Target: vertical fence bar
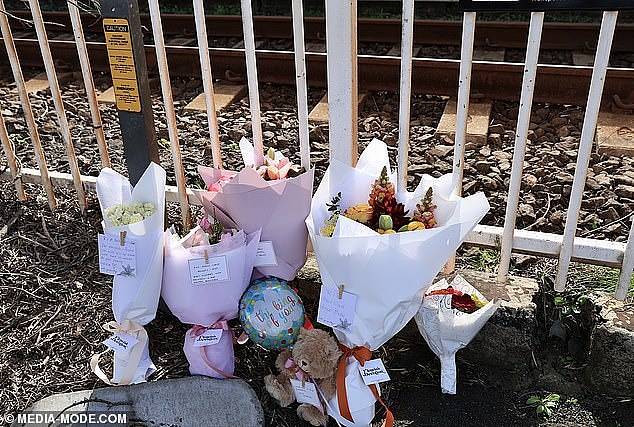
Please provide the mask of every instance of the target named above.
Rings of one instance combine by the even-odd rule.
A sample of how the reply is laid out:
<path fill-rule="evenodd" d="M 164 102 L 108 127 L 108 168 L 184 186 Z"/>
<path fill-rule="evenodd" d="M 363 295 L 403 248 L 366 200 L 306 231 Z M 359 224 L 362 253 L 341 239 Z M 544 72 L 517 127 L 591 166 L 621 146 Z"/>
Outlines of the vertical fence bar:
<path fill-rule="evenodd" d="M 357 0 L 326 0 L 326 38 L 328 58 L 332 58 L 327 63 L 328 101 L 329 115 L 329 127 L 330 161 L 336 160 L 355 166 L 358 156 L 357 135 L 358 129 L 357 40 Z"/>
<path fill-rule="evenodd" d="M 0 108 L 0 137 L 7 161 L 11 175 L 16 191 L 18 198 L 22 201 L 26 200 L 26 196 L 22 180 L 19 174 L 19 170 L 12 145 L 7 131 L 2 113 Z"/>
<path fill-rule="evenodd" d="M 456 127 L 454 141 L 454 147 L 452 176 L 452 185 L 458 195 L 462 193 L 462 180 L 463 174 L 468 115 L 470 95 L 470 88 L 473 54 L 476 17 L 476 12 L 465 12 L 463 15 L 463 21 L 461 55 L 461 60 L 459 70 L 459 82 L 457 104 Z M 453 272 L 455 268 L 455 253 L 448 261 L 444 268 L 445 275 Z"/>
<path fill-rule="evenodd" d="M 499 282 L 507 281 L 513 245 L 513 238 L 516 221 L 516 216 L 519 199 L 528 132 L 530 123 L 534 90 L 544 17 L 544 12 L 533 12 L 531 16 L 525 62 L 516 133 L 511 175 L 501 247 L 500 262 L 497 278 Z"/>
<path fill-rule="evenodd" d="M 41 178 L 41 182 L 44 188 L 50 209 L 55 209 L 57 204 L 40 139 L 32 109 L 21 68 L 15 45 L 4 6 L 3 0 L 0 0 L 0 28 L 16 85 L 27 127 L 33 147 Z"/>
<path fill-rule="evenodd" d="M 149 0 L 149 7 L 158 66 L 164 105 L 170 142 L 170 146 L 174 165 L 174 169 L 177 185 L 179 202 L 184 226 L 189 230 L 190 222 L 190 210 L 186 190 L 186 186 L 178 135 L 175 110 L 173 100 L 169 73 L 158 0 Z"/>
<path fill-rule="evenodd" d="M 401 56 L 400 91 L 399 104 L 399 130 L 398 153 L 398 186 L 397 191 L 407 191 L 408 164 L 408 158 L 410 123 L 411 91 L 412 66 L 413 46 L 414 20 L 414 0 L 403 0 L 402 17 Z"/>
<path fill-rule="evenodd" d="M 245 52 L 249 98 L 254 148 L 255 148 L 254 159 L 256 166 L 262 165 L 264 161 L 263 156 L 264 149 L 263 144 L 258 79 L 256 61 L 254 33 L 251 0 L 241 0 L 241 7 Z"/>
<path fill-rule="evenodd" d="M 452 183 L 458 194 L 461 194 L 467 128 L 470 93 L 470 88 L 475 28 L 476 16 L 476 12 L 465 12 L 463 18 L 462 42 L 461 51 L 461 61 L 459 69 L 459 83 L 457 104 L 456 127 L 454 145 L 453 168 L 453 179 Z"/>
<path fill-rule="evenodd" d="M 580 141 L 575 173 L 570 199 L 555 283 L 555 291 L 564 291 L 571 258 L 585 183 L 601 101 L 606 73 L 609 60 L 612 42 L 618 16 L 618 12 L 604 12 L 597 47 L 593 70 Z"/>
<path fill-rule="evenodd" d="M 218 125 L 214 95 L 212 68 L 210 59 L 204 7 L 204 0 L 193 0 L 193 6 L 195 19 L 200 60 L 203 86 L 205 92 L 206 106 L 211 143 L 212 158 L 214 167 L 218 168 L 222 168 L 222 161 Z"/>
<path fill-rule="evenodd" d="M 296 76 L 297 106 L 298 108 L 298 129 L 300 148 L 301 165 L 307 170 L 310 169 L 310 149 L 308 119 L 308 106 L 307 83 L 305 61 L 304 30 L 302 0 L 292 0 L 292 12 L 294 39 L 294 49 Z"/>
<path fill-rule="evenodd" d="M 42 16 L 38 0 L 29 0 L 29 3 L 34 23 L 51 93 L 57 116 L 61 134 L 64 141 L 70 169 L 81 212 L 83 213 L 87 207 L 87 202 L 82 182 L 72 140 L 69 126 L 66 115 L 54 65 Z"/>
<path fill-rule="evenodd" d="M 631 281 L 634 268 L 634 219 L 632 222 L 626 247 L 620 274 L 615 293 L 615 298 L 619 300 L 625 300 Z"/>
<path fill-rule="evenodd" d="M 83 79 L 92 120 L 101 160 L 102 167 L 110 167 L 110 161 L 104 134 L 101 117 L 98 105 L 93 78 L 82 26 L 79 8 L 74 0 L 67 0 L 68 8 L 81 67 Z"/>

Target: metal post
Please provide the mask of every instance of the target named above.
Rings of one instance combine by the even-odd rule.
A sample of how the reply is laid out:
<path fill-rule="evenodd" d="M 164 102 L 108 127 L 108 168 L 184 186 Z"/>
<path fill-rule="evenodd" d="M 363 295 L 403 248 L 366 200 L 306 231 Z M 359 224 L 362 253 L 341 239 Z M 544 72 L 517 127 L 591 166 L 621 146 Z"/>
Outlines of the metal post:
<path fill-rule="evenodd" d="M 137 0 L 101 0 L 104 29 L 115 95 L 129 176 L 132 185 L 136 184 L 150 162 L 160 163 L 156 140 L 145 53 Z"/>

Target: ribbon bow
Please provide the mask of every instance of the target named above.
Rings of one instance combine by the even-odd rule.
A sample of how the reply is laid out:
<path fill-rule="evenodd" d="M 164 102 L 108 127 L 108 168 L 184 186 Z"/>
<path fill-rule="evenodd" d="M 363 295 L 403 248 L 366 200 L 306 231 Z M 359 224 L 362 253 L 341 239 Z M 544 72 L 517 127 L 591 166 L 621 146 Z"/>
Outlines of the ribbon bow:
<path fill-rule="evenodd" d="M 336 377 L 336 386 L 339 411 L 342 417 L 354 423 L 348 403 L 346 387 L 346 362 L 349 357 L 354 357 L 362 367 L 365 362 L 371 359 L 372 355 L 371 350 L 366 347 L 358 346 L 351 348 L 339 343 L 339 347 L 343 354 L 339 361 Z M 394 418 L 392 413 L 381 399 L 375 383 L 368 386 L 371 390 L 375 398 L 386 409 L 386 417 L 381 427 L 393 427 L 394 423 Z"/>
<path fill-rule="evenodd" d="M 289 357 L 286 361 L 284 365 L 285 369 L 292 369 L 297 379 L 302 381 L 302 385 L 305 381 L 310 381 L 310 377 L 308 373 L 298 366 L 294 359 Z"/>
<path fill-rule="evenodd" d="M 213 329 L 221 329 L 224 331 L 229 331 L 232 337 L 233 342 L 233 331 L 229 326 L 228 321 L 224 320 L 220 320 L 211 326 L 207 327 L 206 326 L 196 325 L 192 326 L 188 332 L 193 339 L 203 334 L 208 330 Z M 226 378 L 236 379 L 240 377 L 238 377 L 224 371 L 220 369 L 215 367 L 207 357 L 206 348 L 205 346 L 200 346 L 200 354 L 201 358 L 206 365 L 211 369 Z"/>
<path fill-rule="evenodd" d="M 90 360 L 90 366 L 92 371 L 104 382 L 109 385 L 128 385 L 133 381 L 135 373 L 141 360 L 143 351 L 148 341 L 148 335 L 142 325 L 135 321 L 126 319 L 120 323 L 113 321 L 108 322 L 101 327 L 112 334 L 129 334 L 134 335 L 138 342 L 134 345 L 130 351 L 126 366 L 122 374 L 118 384 L 111 382 L 99 366 L 99 361 L 101 357 L 105 352 L 93 355 Z"/>

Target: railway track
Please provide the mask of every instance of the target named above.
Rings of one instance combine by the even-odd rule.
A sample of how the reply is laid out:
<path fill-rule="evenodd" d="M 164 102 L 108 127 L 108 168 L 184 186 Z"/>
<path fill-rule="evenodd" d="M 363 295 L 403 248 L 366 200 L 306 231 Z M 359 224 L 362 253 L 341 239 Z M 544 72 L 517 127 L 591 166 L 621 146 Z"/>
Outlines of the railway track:
<path fill-rule="evenodd" d="M 400 36 L 400 20 L 359 19 L 359 45 L 381 43 L 395 47 L 387 55 L 359 54 L 359 82 L 361 91 L 398 89 L 400 59 L 398 51 Z M 585 104 L 592 70 L 592 66 L 543 64 L 539 68 L 534 100 L 542 102 Z M 515 62 L 476 60 L 473 65 L 472 84 L 473 96 L 509 100 L 519 99 L 524 64 Z M 163 25 L 171 74 L 175 76 L 199 76 L 198 51 L 195 42 L 193 17 L 189 15 L 163 15 Z M 415 57 L 413 61 L 413 92 L 452 96 L 457 90 L 459 59 Z M 599 28 L 597 24 L 569 24 L 547 23 L 544 27 L 542 49 L 560 49 L 579 51 L 591 49 L 596 42 Z M 476 46 L 495 50 L 508 49 L 521 49 L 526 45 L 527 23 L 483 22 L 478 24 L 476 32 Z M 257 50 L 258 72 L 261 81 L 282 84 L 294 84 L 294 64 L 292 51 L 268 48 Z M 63 66 L 73 67 L 78 64 L 74 41 L 69 37 L 70 25 L 68 14 L 62 12 L 45 13 L 53 57 Z M 309 43 L 306 59 L 309 82 L 311 86 L 326 86 L 326 53 L 311 50 L 311 46 L 317 50 L 324 44 L 325 23 L 323 18 L 306 18 L 306 39 Z M 414 45 L 457 46 L 460 42 L 461 23 L 448 21 L 417 21 Z M 234 46 L 230 47 L 214 47 L 210 49 L 215 77 L 245 75 L 244 49 Z M 105 44 L 102 40 L 101 18 L 84 14 L 83 21 L 92 68 L 96 71 L 109 71 Z M 270 41 L 264 45 L 285 47 L 292 34 L 290 18 L 261 16 L 255 19 L 256 38 Z M 34 34 L 18 19 L 12 22 L 16 44 L 23 66 L 42 66 L 41 58 Z M 612 68 L 608 70 L 604 92 L 605 102 L 609 102 L 615 94 L 626 100 L 634 90 L 634 68 Z M 211 39 L 241 40 L 242 36 L 240 16 L 209 16 L 207 22 Z M 634 40 L 634 24 L 625 24 L 618 27 L 614 40 L 613 52 L 633 52 L 630 40 Z M 150 72 L 156 72 L 156 57 L 150 34 L 146 35 L 146 55 Z M 149 17 L 143 14 L 142 23 L 150 29 Z M 29 19 L 28 13 L 16 12 L 18 18 Z"/>

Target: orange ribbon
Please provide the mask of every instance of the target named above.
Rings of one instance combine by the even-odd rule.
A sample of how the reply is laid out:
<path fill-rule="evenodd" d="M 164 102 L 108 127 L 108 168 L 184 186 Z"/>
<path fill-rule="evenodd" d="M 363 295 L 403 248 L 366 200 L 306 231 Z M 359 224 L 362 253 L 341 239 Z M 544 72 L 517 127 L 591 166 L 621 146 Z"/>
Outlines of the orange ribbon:
<path fill-rule="evenodd" d="M 340 343 L 339 347 L 343 354 L 340 359 L 337 371 L 336 382 L 336 386 L 339 410 L 341 416 L 351 422 L 354 422 L 350 410 L 348 403 L 345 379 L 346 379 L 346 363 L 348 357 L 353 357 L 358 361 L 361 366 L 372 357 L 372 353 L 367 347 L 357 346 L 351 349 Z M 386 405 L 380 397 L 375 384 L 368 385 L 376 399 L 386 409 L 386 417 L 381 427 L 393 427 L 395 421 L 393 415 Z"/>

